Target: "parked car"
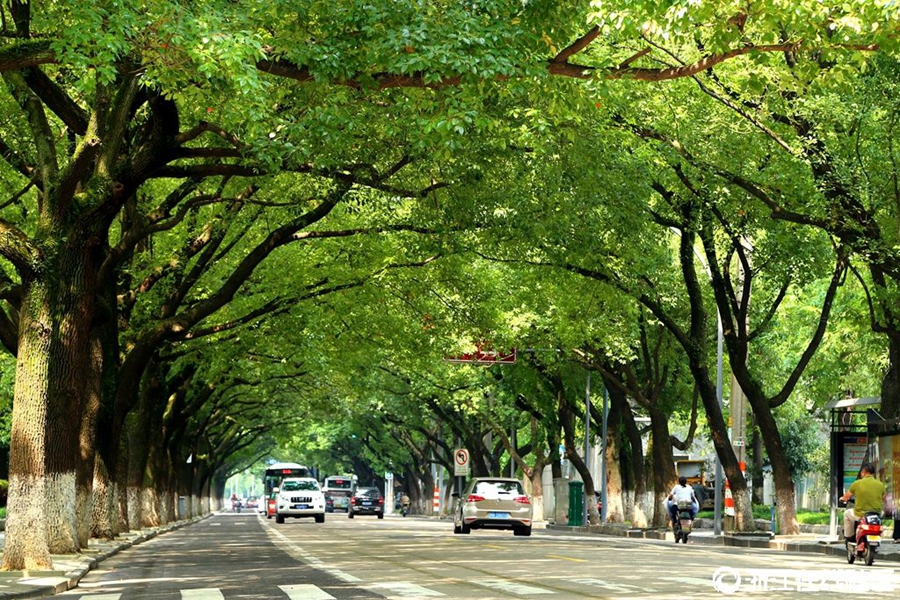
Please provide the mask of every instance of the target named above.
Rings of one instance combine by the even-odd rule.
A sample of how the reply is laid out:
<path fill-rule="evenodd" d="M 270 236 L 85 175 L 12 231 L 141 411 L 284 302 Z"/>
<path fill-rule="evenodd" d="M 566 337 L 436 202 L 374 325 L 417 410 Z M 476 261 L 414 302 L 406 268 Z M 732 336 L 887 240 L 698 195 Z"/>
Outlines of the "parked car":
<path fill-rule="evenodd" d="M 283 524 L 286 517 L 298 518 L 305 517 L 314 517 L 317 523 L 325 522 L 325 498 L 317 480 L 313 478 L 284 478 L 277 494 L 276 523 Z"/>
<path fill-rule="evenodd" d="M 462 495 L 453 493 L 456 503 L 454 514 L 454 534 L 469 534 L 472 529 L 512 529 L 515 536 L 530 536 L 532 531 L 532 506 L 529 498 L 525 493 L 521 481 L 511 478 L 474 478 L 466 487 Z"/>
<path fill-rule="evenodd" d="M 378 488 L 372 487 L 358 487 L 350 499 L 350 503 L 348 509 L 348 517 L 352 519 L 356 515 L 377 515 L 378 519 L 383 519 L 384 515 L 384 499 Z"/>

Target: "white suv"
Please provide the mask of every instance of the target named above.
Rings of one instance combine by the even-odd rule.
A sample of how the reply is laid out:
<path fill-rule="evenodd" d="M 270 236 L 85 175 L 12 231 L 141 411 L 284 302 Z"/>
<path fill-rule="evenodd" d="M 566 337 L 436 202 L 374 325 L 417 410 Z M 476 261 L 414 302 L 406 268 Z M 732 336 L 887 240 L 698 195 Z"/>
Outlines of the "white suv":
<path fill-rule="evenodd" d="M 325 521 L 325 499 L 317 480 L 313 478 L 286 478 L 282 480 L 280 488 L 277 494 L 276 505 L 276 523 L 283 524 L 286 517 L 315 517 L 317 524 Z"/>

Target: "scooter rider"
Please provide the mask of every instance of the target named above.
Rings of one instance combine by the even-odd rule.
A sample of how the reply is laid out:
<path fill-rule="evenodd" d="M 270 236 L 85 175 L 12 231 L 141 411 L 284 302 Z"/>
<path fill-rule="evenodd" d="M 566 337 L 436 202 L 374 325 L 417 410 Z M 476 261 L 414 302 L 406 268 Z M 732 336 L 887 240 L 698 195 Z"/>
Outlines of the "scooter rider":
<path fill-rule="evenodd" d="M 679 476 L 679 484 L 674 487 L 667 498 L 667 510 L 674 525 L 678 518 L 678 507 L 679 503 L 684 503 L 691 502 L 691 519 L 693 520 L 699 511 L 699 503 L 691 486 L 687 485 L 687 481 L 685 476 Z"/>
<path fill-rule="evenodd" d="M 855 537 L 856 524 L 862 516 L 871 511 L 881 513 L 883 509 L 883 498 L 885 491 L 885 484 L 874 477 L 876 471 L 873 463 L 864 463 L 861 467 L 858 479 L 852 483 L 845 494 L 839 498 L 841 502 L 846 503 L 851 496 L 855 496 L 855 509 L 848 508 L 844 511 L 843 528 L 845 538 L 850 539 Z"/>
<path fill-rule="evenodd" d="M 404 492 L 401 497 L 401 512 L 404 516 L 409 513 L 410 503 L 410 499 L 408 495 Z"/>

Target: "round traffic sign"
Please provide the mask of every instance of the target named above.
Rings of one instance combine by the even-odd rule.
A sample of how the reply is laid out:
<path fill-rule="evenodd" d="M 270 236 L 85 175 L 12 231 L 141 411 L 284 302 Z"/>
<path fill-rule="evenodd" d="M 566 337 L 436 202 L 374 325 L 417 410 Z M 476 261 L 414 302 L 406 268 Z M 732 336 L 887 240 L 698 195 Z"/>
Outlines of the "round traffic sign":
<path fill-rule="evenodd" d="M 467 449 L 458 449 L 455 453 L 455 460 L 456 464 L 462 467 L 467 466 L 469 461 L 469 453 Z"/>

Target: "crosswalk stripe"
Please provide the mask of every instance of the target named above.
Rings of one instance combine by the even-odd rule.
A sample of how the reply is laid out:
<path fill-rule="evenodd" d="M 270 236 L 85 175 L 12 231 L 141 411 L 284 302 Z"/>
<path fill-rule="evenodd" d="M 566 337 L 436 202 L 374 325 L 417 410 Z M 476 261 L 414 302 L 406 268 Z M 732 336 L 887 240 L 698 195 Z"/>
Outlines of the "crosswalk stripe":
<path fill-rule="evenodd" d="M 216 588 L 203 588 L 201 589 L 197 589 L 181 590 L 181 595 L 184 600 L 224 600 L 224 596 L 220 590 Z"/>
<path fill-rule="evenodd" d="M 121 597 L 121 593 L 108 593 L 104 594 L 92 594 L 84 596 L 82 598 L 93 600 L 117 600 Z"/>
<path fill-rule="evenodd" d="M 593 586 L 602 588 L 607 591 L 614 592 L 634 592 L 639 590 L 650 591 L 645 587 L 643 588 L 636 586 L 625 584 L 618 584 L 599 579 L 591 578 L 584 578 L 580 579 L 569 579 L 570 582 L 585 586 Z"/>
<path fill-rule="evenodd" d="M 691 585 L 708 586 L 713 586 L 712 578 L 707 579 L 692 577 L 661 577 L 662 580 L 669 581 Z"/>
<path fill-rule="evenodd" d="M 504 580 L 497 579 L 495 580 L 478 580 L 471 582 L 477 585 L 501 591 L 518 595 L 527 595 L 554 594 L 555 592 L 545 589 L 539 588 Z"/>
<path fill-rule="evenodd" d="M 292 600 L 332 600 L 336 598 L 313 584 L 299 584 L 297 585 L 286 585 L 278 587 Z"/>
<path fill-rule="evenodd" d="M 385 582 L 366 586 L 369 590 L 385 591 L 389 597 L 399 596 L 400 597 L 431 597 L 444 596 L 444 594 L 409 582 Z"/>

